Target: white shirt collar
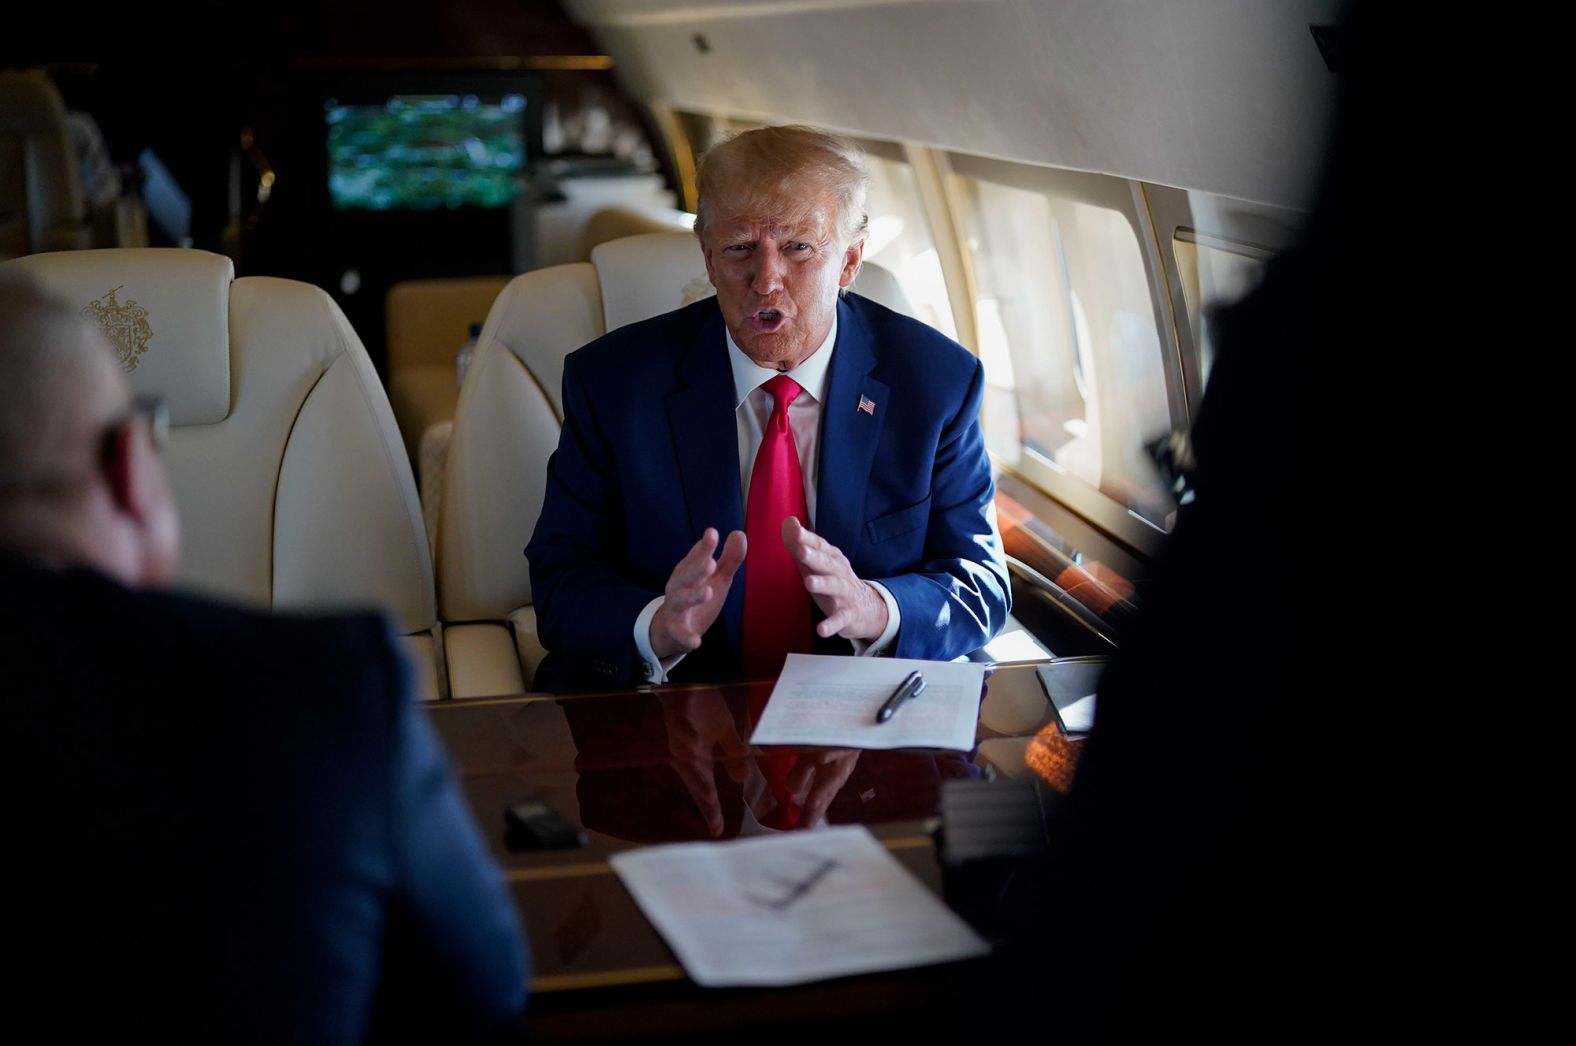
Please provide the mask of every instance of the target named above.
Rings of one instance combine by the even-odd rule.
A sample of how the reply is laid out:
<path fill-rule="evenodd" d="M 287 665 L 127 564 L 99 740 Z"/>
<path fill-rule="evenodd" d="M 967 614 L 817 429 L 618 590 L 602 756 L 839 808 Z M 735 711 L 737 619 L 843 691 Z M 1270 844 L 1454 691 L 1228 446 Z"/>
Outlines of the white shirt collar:
<path fill-rule="evenodd" d="M 830 358 L 834 350 L 838 327 L 837 314 L 834 307 L 832 323 L 825 340 L 812 354 L 797 367 L 787 373 L 818 403 L 824 403 Z M 736 410 L 754 390 L 782 371 L 759 366 L 740 349 L 724 324 L 724 329 L 736 394 Z"/>

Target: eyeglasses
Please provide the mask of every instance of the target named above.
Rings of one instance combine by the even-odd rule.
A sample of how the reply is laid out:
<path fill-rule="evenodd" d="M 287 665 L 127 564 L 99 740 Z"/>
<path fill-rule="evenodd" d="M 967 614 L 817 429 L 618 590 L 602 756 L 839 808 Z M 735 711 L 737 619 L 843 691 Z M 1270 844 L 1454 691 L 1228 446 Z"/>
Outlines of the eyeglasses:
<path fill-rule="evenodd" d="M 145 419 L 151 443 L 156 452 L 162 453 L 168 442 L 170 426 L 170 417 L 167 403 L 162 395 L 148 394 L 135 397 L 128 413 L 120 421 L 110 427 L 111 434 L 130 417 L 139 416 Z"/>
<path fill-rule="evenodd" d="M 107 464 L 114 456 L 116 435 L 136 417 L 144 420 L 150 444 L 156 453 L 162 453 L 167 445 L 170 427 L 169 409 L 165 400 L 161 395 L 140 395 L 135 397 L 127 409 L 105 425 L 99 447 L 100 461 Z M 81 474 L 74 475 L 34 476 L 0 476 L 0 499 L 23 494 L 56 495 L 71 489 L 84 478 Z"/>

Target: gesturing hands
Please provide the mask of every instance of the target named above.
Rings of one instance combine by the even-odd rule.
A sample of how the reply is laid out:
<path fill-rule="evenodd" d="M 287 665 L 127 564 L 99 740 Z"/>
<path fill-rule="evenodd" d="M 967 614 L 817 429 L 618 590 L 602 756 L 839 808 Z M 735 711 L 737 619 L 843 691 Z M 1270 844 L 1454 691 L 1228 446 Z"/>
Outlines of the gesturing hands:
<path fill-rule="evenodd" d="M 694 650 L 717 617 L 747 550 L 744 532 L 731 531 L 716 560 L 719 537 L 717 529 L 710 527 L 675 567 L 665 587 L 665 600 L 651 620 L 649 634 L 652 651 L 660 660 Z M 839 635 L 852 640 L 874 641 L 882 635 L 888 623 L 887 605 L 874 588 L 856 576 L 845 555 L 835 546 L 799 523 L 792 515 L 783 522 L 782 539 L 798 567 L 806 588 L 826 617 L 816 627 L 822 638 Z"/>
<path fill-rule="evenodd" d="M 649 631 L 652 652 L 661 660 L 699 648 L 704 634 L 718 616 L 738 568 L 746 557 L 745 533 L 736 530 L 729 535 L 719 558 L 713 559 L 720 541 L 716 528 L 707 528 L 701 538 L 675 567 L 666 585 L 664 601 L 651 620 Z"/>
<path fill-rule="evenodd" d="M 871 585 L 856 576 L 845 555 L 834 545 L 802 526 L 796 518 L 790 516 L 783 522 L 782 535 L 784 543 L 798 565 L 807 590 L 826 616 L 816 627 L 817 634 L 824 638 L 836 635 L 855 640 L 873 641 L 881 637 L 888 623 L 888 611 L 885 601 Z"/>

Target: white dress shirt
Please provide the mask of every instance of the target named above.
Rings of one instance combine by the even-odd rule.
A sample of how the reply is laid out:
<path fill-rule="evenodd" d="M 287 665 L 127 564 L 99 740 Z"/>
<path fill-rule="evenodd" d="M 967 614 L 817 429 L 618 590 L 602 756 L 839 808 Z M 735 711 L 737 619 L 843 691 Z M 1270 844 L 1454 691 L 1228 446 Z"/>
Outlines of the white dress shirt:
<path fill-rule="evenodd" d="M 819 348 L 788 374 L 804 389 L 789 406 L 788 418 L 801 464 L 809 529 L 814 530 L 818 483 L 818 444 L 821 415 L 838 328 L 835 311 L 829 333 Z M 740 488 L 744 505 L 748 504 L 749 482 L 766 423 L 774 408 L 773 397 L 761 386 L 781 372 L 757 365 L 738 347 L 725 327 L 725 336 L 735 389 Z M 659 596 L 645 606 L 634 625 L 634 639 L 652 682 L 662 683 L 684 655 L 658 660 L 650 645 L 650 623 L 666 597 Z M 872 643 L 851 639 L 856 655 L 871 656 L 884 651 L 896 636 L 901 618 L 894 597 L 880 582 L 870 582 L 888 607 L 887 629 Z"/>

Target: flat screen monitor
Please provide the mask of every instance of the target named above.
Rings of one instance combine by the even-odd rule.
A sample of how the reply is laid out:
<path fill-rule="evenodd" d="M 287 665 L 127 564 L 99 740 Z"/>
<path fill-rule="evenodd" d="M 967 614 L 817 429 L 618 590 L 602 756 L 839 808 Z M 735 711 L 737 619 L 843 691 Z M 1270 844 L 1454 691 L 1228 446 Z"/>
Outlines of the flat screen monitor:
<path fill-rule="evenodd" d="M 519 195 L 526 156 L 526 94 L 508 93 L 491 97 L 457 94 L 394 94 L 379 104 L 345 104 L 333 97 L 325 103 L 330 198 L 335 209 L 379 211 L 509 207 Z"/>

